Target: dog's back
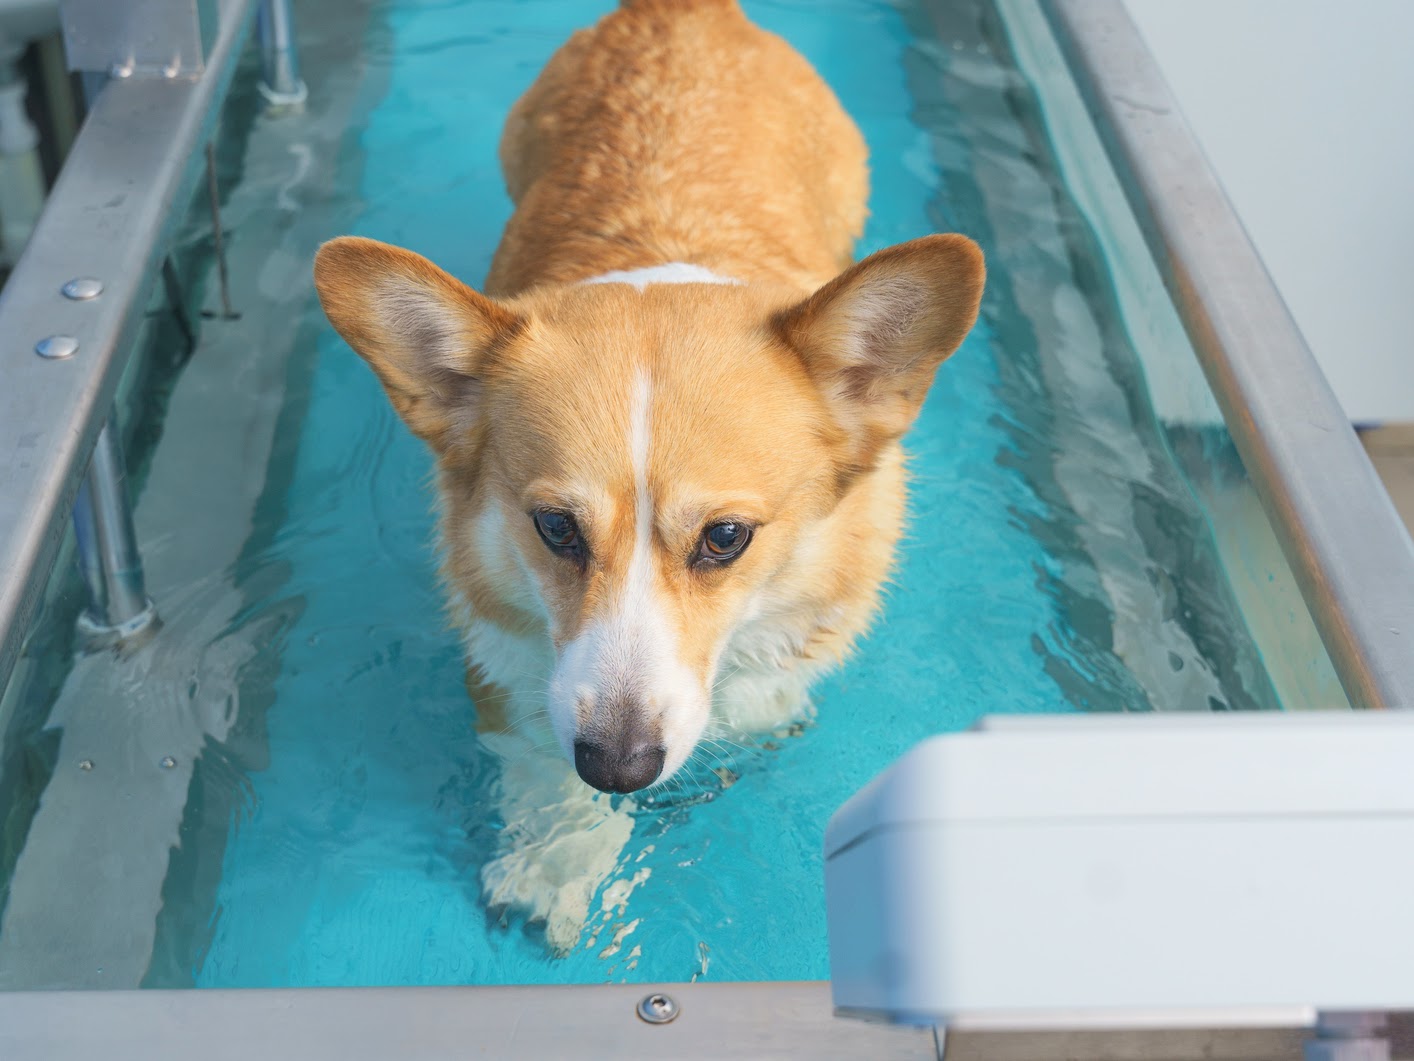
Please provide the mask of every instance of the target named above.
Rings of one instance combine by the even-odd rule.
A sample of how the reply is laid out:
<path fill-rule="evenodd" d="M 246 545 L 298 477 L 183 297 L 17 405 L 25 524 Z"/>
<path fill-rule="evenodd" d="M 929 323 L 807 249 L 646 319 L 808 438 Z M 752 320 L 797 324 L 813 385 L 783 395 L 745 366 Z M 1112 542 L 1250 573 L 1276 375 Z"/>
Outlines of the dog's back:
<path fill-rule="evenodd" d="M 500 153 L 510 194 L 517 205 L 488 276 L 487 293 L 505 296 L 543 283 L 570 283 L 613 271 L 687 260 L 724 276 L 811 291 L 847 266 L 866 217 L 867 183 L 866 150 L 861 135 L 826 84 L 788 43 L 748 22 L 735 0 L 626 0 L 620 9 L 575 35 L 559 50 L 509 115 Z"/>

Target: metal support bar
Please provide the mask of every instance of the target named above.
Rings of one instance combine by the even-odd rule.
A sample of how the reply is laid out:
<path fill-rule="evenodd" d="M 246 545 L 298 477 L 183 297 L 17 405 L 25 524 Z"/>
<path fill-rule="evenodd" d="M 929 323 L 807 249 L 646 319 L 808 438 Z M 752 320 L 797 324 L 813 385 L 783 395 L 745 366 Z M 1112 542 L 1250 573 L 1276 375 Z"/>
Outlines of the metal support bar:
<path fill-rule="evenodd" d="M 211 216 L 213 247 L 218 269 L 220 299 L 222 308 L 220 316 L 226 320 L 237 320 L 241 315 L 233 310 L 230 292 L 229 269 L 225 249 L 224 230 L 220 213 L 220 200 L 215 158 L 215 148 L 213 143 L 208 143 L 205 150 L 208 203 Z"/>
<path fill-rule="evenodd" d="M 262 0 L 259 15 L 259 29 L 263 66 L 263 73 L 260 90 L 269 103 L 275 106 L 296 106 L 303 103 L 307 97 L 307 87 L 300 75 L 291 4 L 291 0 Z"/>
<path fill-rule="evenodd" d="M 123 642 L 149 629 L 158 617 L 154 605 L 145 592 L 143 571 L 129 504 L 125 465 L 117 430 L 111 417 L 98 436 L 85 479 L 78 490 L 73 515 L 80 566 L 89 592 L 90 604 L 83 623 L 86 634 L 105 643 Z"/>
<path fill-rule="evenodd" d="M 1186 330 L 1198 354 L 1237 447 L 1268 512 L 1346 692 L 1355 707 L 1414 707 L 1414 545 L 1349 423 L 1187 125 L 1121 0 L 1054 0 L 1044 8 Z"/>

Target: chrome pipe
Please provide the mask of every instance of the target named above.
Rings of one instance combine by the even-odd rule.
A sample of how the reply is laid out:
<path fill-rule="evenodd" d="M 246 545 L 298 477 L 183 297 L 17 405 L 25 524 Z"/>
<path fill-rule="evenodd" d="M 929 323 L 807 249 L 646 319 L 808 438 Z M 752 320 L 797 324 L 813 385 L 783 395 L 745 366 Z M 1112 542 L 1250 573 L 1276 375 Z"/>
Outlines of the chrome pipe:
<path fill-rule="evenodd" d="M 291 0 L 262 0 L 258 15 L 263 72 L 260 89 L 267 101 L 276 106 L 293 106 L 303 103 L 307 96 L 307 88 L 300 75 L 291 4 Z"/>
<path fill-rule="evenodd" d="M 76 497 L 73 514 L 79 564 L 89 593 L 89 606 L 82 623 L 86 634 L 107 641 L 123 641 L 147 629 L 156 619 L 155 607 L 146 594 L 142 565 L 128 497 L 125 462 L 112 416 L 99 433 L 87 472 Z"/>

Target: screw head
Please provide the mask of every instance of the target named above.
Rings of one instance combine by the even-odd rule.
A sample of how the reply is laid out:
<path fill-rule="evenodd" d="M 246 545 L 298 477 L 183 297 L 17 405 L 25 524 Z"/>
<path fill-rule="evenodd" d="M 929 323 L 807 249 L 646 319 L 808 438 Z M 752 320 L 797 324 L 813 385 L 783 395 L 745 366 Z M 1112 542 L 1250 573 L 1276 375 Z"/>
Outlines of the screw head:
<path fill-rule="evenodd" d="M 66 359 L 73 356 L 79 349 L 78 341 L 74 337 L 65 335 L 53 335 L 40 340 L 35 347 L 35 351 L 38 355 L 47 359 L 57 360 Z"/>
<path fill-rule="evenodd" d="M 96 297 L 103 292 L 103 284 L 99 279 L 90 277 L 76 277 L 65 283 L 61 288 L 61 293 L 68 299 L 78 301 L 86 301 Z"/>
<path fill-rule="evenodd" d="M 91 759 L 82 759 L 78 765 L 80 770 L 87 772 L 92 771 L 94 764 Z"/>
<path fill-rule="evenodd" d="M 169 755 L 170 756 L 165 756 L 160 760 L 160 764 L 163 769 L 172 769 L 178 764 L 175 758 Z"/>
<path fill-rule="evenodd" d="M 666 1024 L 675 1019 L 679 1014 L 680 1010 L 676 1002 L 669 996 L 658 992 L 644 997 L 637 1005 L 637 1014 L 639 1018 L 650 1024 Z"/>

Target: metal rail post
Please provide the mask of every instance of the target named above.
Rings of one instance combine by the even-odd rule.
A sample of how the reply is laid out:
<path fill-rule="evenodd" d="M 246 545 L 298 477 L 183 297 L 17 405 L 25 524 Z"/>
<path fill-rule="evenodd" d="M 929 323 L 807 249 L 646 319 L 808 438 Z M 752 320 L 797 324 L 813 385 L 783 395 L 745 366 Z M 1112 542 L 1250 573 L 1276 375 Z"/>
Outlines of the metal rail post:
<path fill-rule="evenodd" d="M 259 35 L 262 53 L 263 73 L 259 87 L 262 94 L 270 104 L 278 107 L 297 106 L 307 99 L 307 86 L 300 76 L 294 29 L 291 0 L 262 0 L 258 18 Z"/>
<path fill-rule="evenodd" d="M 122 643 L 152 628 L 158 617 L 152 600 L 146 595 L 141 557 L 138 549 L 128 495 L 124 459 L 114 417 L 110 414 L 109 420 L 101 430 L 87 472 L 76 497 L 73 515 L 80 567 L 89 592 L 90 603 L 80 626 L 92 639 L 102 643 Z"/>

